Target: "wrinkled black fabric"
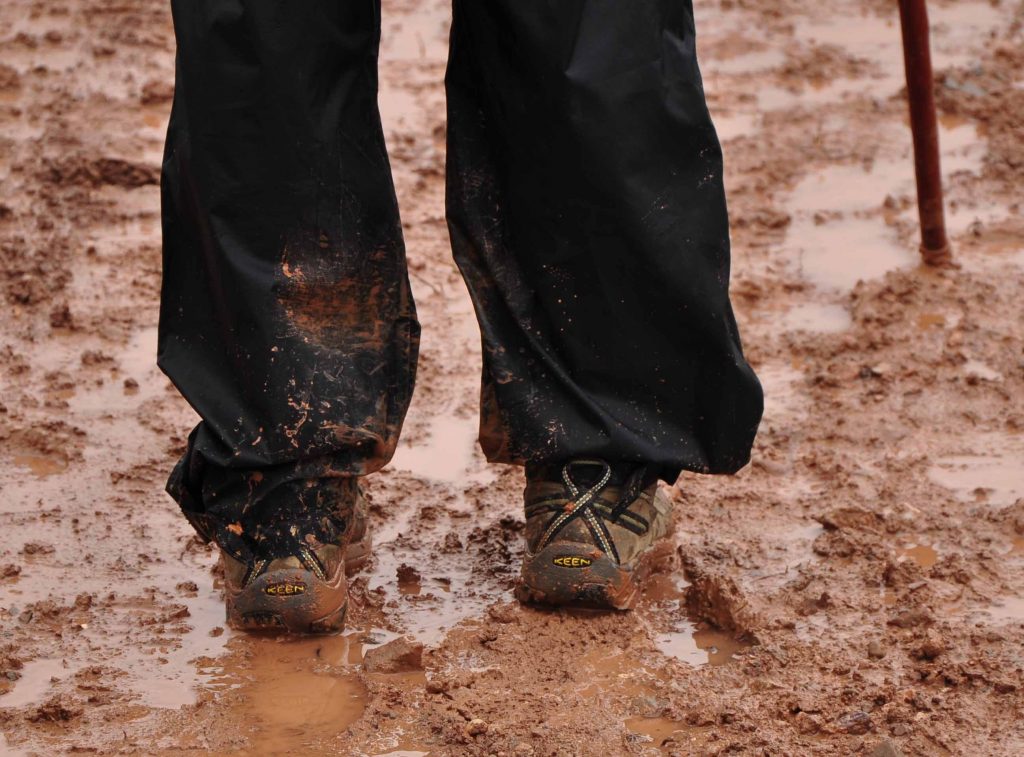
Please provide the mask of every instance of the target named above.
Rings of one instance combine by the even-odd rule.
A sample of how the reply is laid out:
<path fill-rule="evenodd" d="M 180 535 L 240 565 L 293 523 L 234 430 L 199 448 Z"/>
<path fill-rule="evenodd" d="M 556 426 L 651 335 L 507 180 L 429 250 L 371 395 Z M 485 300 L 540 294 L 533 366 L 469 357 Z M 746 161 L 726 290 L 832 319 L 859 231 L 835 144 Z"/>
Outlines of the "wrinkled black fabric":
<path fill-rule="evenodd" d="M 683 469 L 731 473 L 746 463 L 763 405 L 759 383 L 744 359 L 728 296 L 729 241 L 719 145 L 706 107 L 696 59 L 692 10 L 687 0 L 455 0 L 448 74 L 448 218 L 453 250 L 476 307 L 484 344 L 480 441 L 489 460 L 542 466 L 576 457 L 599 457 L 627 467 L 642 463 L 669 481 Z M 346 0 L 173 0 L 178 49 L 176 89 L 163 170 L 164 266 L 159 363 L 202 417 L 167 487 L 200 532 L 243 551 L 253 543 L 233 538 L 284 512 L 319 539 L 320 507 L 294 507 L 296 491 L 380 469 L 392 456 L 414 383 L 419 327 L 409 289 L 400 224 L 376 102 L 379 4 Z"/>

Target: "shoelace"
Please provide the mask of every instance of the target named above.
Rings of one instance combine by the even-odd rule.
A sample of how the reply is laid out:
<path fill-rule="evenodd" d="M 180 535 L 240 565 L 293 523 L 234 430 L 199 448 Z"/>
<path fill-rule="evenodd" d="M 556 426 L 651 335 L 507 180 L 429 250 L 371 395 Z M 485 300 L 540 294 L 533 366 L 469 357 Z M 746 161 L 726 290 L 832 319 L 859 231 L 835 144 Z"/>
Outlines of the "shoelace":
<path fill-rule="evenodd" d="M 611 466 L 605 460 L 593 459 L 581 459 L 568 462 L 562 467 L 562 481 L 573 497 L 566 503 L 563 498 L 549 499 L 527 505 L 527 516 L 546 511 L 555 511 L 538 543 L 538 550 L 547 546 L 567 524 L 576 518 L 582 519 L 595 541 L 616 563 L 620 562 L 620 557 L 605 521 L 612 522 L 638 534 L 646 533 L 649 528 L 649 522 L 639 514 L 631 512 L 628 508 L 640 495 L 647 484 L 648 474 L 646 466 L 640 466 L 631 473 L 623 487 L 615 505 L 610 507 L 598 498 L 608 485 L 612 476 Z M 601 467 L 601 473 L 596 483 L 588 487 L 583 487 L 574 479 L 573 468 L 588 467 Z"/>
<path fill-rule="evenodd" d="M 315 575 L 321 580 L 326 581 L 328 577 L 326 571 L 326 567 L 313 551 L 304 545 L 298 545 L 292 555 L 297 558 L 304 567 Z M 257 558 L 247 565 L 247 571 L 243 579 L 243 586 L 248 586 L 266 570 L 272 560 L 265 558 Z"/>
<path fill-rule="evenodd" d="M 247 566 L 247 570 L 242 585 L 247 586 L 260 576 L 274 560 L 289 557 L 295 557 L 301 565 L 322 580 L 328 580 L 326 567 L 316 553 L 300 538 L 298 529 L 283 523 L 272 531 L 272 536 L 264 536 L 264 541 L 261 545 L 248 536 L 244 537 L 248 543 L 252 556 L 249 560 L 244 560 Z M 345 532 L 348 520 L 334 513 L 328 513 L 324 516 L 331 521 L 338 533 Z"/>

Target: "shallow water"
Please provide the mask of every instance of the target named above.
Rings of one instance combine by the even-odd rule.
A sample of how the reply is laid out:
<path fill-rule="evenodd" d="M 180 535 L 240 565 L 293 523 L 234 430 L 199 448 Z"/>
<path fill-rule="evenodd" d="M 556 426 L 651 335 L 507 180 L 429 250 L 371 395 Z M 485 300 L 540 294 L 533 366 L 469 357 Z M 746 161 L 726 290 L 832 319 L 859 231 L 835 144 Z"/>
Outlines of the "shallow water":
<path fill-rule="evenodd" d="M 839 304 L 811 302 L 797 305 L 787 311 L 782 318 L 783 329 L 791 331 L 804 331 L 818 333 L 840 333 L 850 328 L 852 321 L 849 309 Z"/>
<path fill-rule="evenodd" d="M 966 436 L 963 443 L 964 452 L 939 459 L 929 469 L 929 476 L 936 483 L 953 491 L 958 498 L 964 501 L 980 501 L 996 507 L 1009 506 L 1024 495 L 1024 435 L 1001 433 L 986 433 Z"/>
<path fill-rule="evenodd" d="M 1024 623 L 1024 595 L 1007 596 L 998 597 L 994 602 L 986 611 L 997 623 Z"/>
<path fill-rule="evenodd" d="M 649 745 L 658 748 L 663 754 L 678 753 L 682 750 L 691 750 L 698 749 L 706 745 L 706 729 L 697 728 L 663 717 L 636 717 L 625 720 L 626 729 L 640 736 Z M 697 754 L 701 752 L 685 751 L 686 754 Z"/>
<path fill-rule="evenodd" d="M 728 663 L 738 654 L 752 645 L 748 642 L 738 640 L 731 634 L 703 625 L 696 624 L 687 616 L 686 601 L 686 582 L 679 574 L 658 574 L 651 577 L 646 587 L 640 612 L 642 617 L 647 611 L 643 608 L 653 604 L 657 606 L 660 613 L 665 613 L 671 618 L 672 626 L 669 630 L 658 633 L 653 637 L 656 648 L 663 654 L 695 667 L 706 665 L 716 666 Z"/>
<path fill-rule="evenodd" d="M 924 570 L 929 570 L 937 562 L 939 553 L 933 546 L 924 544 L 914 544 L 899 550 L 899 557 L 911 560 Z"/>
<path fill-rule="evenodd" d="M 14 464 L 28 469 L 36 478 L 43 478 L 64 472 L 67 468 L 68 464 L 67 460 L 55 455 L 25 454 L 15 454 L 12 459 Z"/>

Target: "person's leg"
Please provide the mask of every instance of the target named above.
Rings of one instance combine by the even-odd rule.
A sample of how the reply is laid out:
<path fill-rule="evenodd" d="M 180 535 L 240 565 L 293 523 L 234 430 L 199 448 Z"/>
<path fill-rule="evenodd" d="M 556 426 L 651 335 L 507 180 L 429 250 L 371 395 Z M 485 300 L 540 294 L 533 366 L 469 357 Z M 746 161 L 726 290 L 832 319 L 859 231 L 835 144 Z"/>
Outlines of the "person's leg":
<path fill-rule="evenodd" d="M 720 147 L 708 113 L 696 60 L 692 9 L 688 0 L 456 0 L 448 76 L 448 218 L 454 253 L 472 294 L 484 339 L 481 443 L 489 460 L 526 463 L 528 478 L 560 481 L 564 462 L 589 457 L 612 464 L 609 485 L 625 484 L 629 469 L 643 465 L 648 473 L 629 481 L 632 493 L 656 476 L 672 482 L 683 469 L 713 473 L 733 472 L 747 462 L 762 409 L 762 389 L 744 358 L 728 296 L 729 239 Z M 568 526 L 589 525 L 579 538 L 605 536 L 595 514 L 584 508 Z M 565 474 L 580 477 L 580 493 L 604 476 L 596 462 Z M 545 524 L 554 523 L 562 503 L 543 507 Z M 663 506 L 651 499 L 645 518 L 650 521 Z M 577 500 L 572 486 L 565 486 L 564 499 Z"/>
<path fill-rule="evenodd" d="M 744 359 L 728 296 L 729 240 L 720 148 L 706 106 L 696 59 L 692 12 L 689 0 L 456 0 L 448 81 L 449 107 L 449 223 L 455 255 L 473 295 L 485 341 L 483 447 L 491 459 L 503 462 L 546 462 L 585 456 L 654 465 L 669 482 L 683 469 L 716 473 L 734 471 L 746 463 L 763 406 L 759 383 Z"/>
<path fill-rule="evenodd" d="M 380 3 L 317 0 L 289 3 L 254 0 L 174 0 L 172 6 L 178 47 L 176 87 L 163 167 L 164 269 L 158 363 L 202 418 L 167 486 L 197 530 L 243 562 L 293 555 L 303 545 L 332 542 L 340 525 L 332 518 L 337 499 L 351 503 L 355 487 L 350 477 L 373 472 L 391 459 L 413 387 L 419 332 L 408 283 L 401 230 L 376 102 Z"/>

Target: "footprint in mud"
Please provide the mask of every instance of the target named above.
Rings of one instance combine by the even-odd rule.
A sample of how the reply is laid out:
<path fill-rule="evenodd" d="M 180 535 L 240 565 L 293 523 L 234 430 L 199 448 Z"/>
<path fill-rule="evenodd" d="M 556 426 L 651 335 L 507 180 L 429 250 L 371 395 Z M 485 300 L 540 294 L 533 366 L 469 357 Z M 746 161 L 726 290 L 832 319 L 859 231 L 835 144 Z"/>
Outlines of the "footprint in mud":
<path fill-rule="evenodd" d="M 688 616 L 686 602 L 686 581 L 680 575 L 668 573 L 653 575 L 646 590 L 643 605 L 638 610 L 643 618 L 657 628 L 667 622 L 668 630 L 657 631 L 652 635 L 656 648 L 665 655 L 695 667 L 706 665 L 718 666 L 728 663 L 744 650 L 752 646 L 750 642 L 738 639 L 732 634 L 695 621 Z"/>
<path fill-rule="evenodd" d="M 345 751 L 345 730 L 363 716 L 370 695 L 358 672 L 367 647 L 376 647 L 396 638 L 394 633 L 372 628 L 352 631 L 339 636 L 310 638 L 235 636 L 227 642 L 227 655 L 214 659 L 208 659 L 200 665 L 200 672 L 210 677 L 204 689 L 218 697 L 220 716 L 243 732 L 251 733 L 250 746 L 257 745 L 261 755 L 317 754 L 337 754 Z M 413 674 L 373 674 L 393 680 L 411 684 L 410 676 L 417 676 L 419 686 L 425 680 L 421 671 Z"/>

